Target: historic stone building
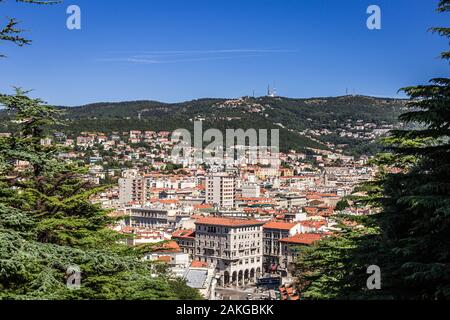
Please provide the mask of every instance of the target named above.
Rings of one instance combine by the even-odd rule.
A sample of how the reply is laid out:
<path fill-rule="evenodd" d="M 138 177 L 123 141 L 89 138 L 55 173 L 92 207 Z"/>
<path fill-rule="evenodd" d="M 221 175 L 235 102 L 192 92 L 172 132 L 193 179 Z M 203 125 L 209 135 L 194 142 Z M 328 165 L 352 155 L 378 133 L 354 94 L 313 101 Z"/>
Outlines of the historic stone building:
<path fill-rule="evenodd" d="M 188 254 L 190 259 L 194 259 L 195 255 L 195 232 L 192 230 L 186 230 L 180 229 L 182 230 L 176 230 L 172 235 L 172 239 L 177 242 L 183 252 Z"/>
<path fill-rule="evenodd" d="M 195 252 L 195 259 L 215 266 L 217 274 L 220 274 L 220 284 L 224 286 L 240 286 L 250 283 L 255 283 L 262 273 L 263 252 L 262 231 L 263 222 L 255 220 L 226 218 L 218 217 L 203 217 L 196 220 L 195 239 L 196 243 Z"/>
<path fill-rule="evenodd" d="M 279 271 L 280 264 L 282 255 L 282 249 L 280 245 L 279 240 L 283 238 L 287 238 L 302 232 L 301 224 L 297 223 L 292 223 L 272 221 L 267 223 L 263 227 L 263 253 L 264 257 L 263 263 L 264 271 L 269 272 L 274 272 Z"/>
<path fill-rule="evenodd" d="M 133 207 L 126 210 L 125 224 L 128 226 L 135 227 L 151 229 L 152 228 L 158 229 L 159 228 L 176 228 L 182 219 L 186 217 L 186 215 L 178 214 L 176 210 L 172 210 L 160 208 Z"/>

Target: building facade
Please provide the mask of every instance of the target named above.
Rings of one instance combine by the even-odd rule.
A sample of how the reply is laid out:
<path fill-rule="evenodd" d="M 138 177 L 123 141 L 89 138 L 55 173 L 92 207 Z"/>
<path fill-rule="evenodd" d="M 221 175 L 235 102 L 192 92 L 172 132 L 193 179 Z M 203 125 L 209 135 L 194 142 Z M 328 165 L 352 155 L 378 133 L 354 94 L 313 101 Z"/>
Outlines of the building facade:
<path fill-rule="evenodd" d="M 124 205 L 132 202 L 137 203 L 143 203 L 145 197 L 144 192 L 144 188 L 143 179 L 140 177 L 129 177 L 125 178 L 120 178 L 118 182 L 119 188 L 119 204 Z"/>
<path fill-rule="evenodd" d="M 127 214 L 125 218 L 125 224 L 130 227 L 151 228 L 164 228 L 173 227 L 176 225 L 175 216 L 175 212 L 172 213 L 168 210 L 161 209 L 143 208 L 131 208 L 127 210 Z"/>
<path fill-rule="evenodd" d="M 162 175 L 153 175 L 143 176 L 136 173 L 120 178 L 118 182 L 119 188 L 119 205 L 125 205 L 131 203 L 139 204 L 143 205 L 151 201 L 152 197 L 158 196 L 156 190 L 168 190 L 175 193 L 184 189 L 195 188 L 198 183 L 198 179 L 190 177 L 170 177 Z"/>
<path fill-rule="evenodd" d="M 192 259 L 193 260 L 195 256 L 195 232 L 192 230 L 186 230 L 180 229 L 182 230 L 176 230 L 172 235 L 172 239 L 177 242 L 183 252 L 188 254 L 191 260 Z"/>
<path fill-rule="evenodd" d="M 253 220 L 212 217 L 205 217 L 196 220 L 195 239 L 195 258 L 197 261 L 206 262 L 214 266 L 218 275 L 220 275 L 220 284 L 223 286 L 242 286 L 249 283 L 255 283 L 258 278 L 262 275 L 263 250 L 262 241 L 262 227 L 264 222 Z"/>
<path fill-rule="evenodd" d="M 211 173 L 206 176 L 206 186 L 205 190 L 206 194 L 206 203 L 214 205 L 220 208 L 233 208 L 235 199 L 235 179 L 233 175 L 226 173 Z"/>
<path fill-rule="evenodd" d="M 297 223 L 278 222 L 272 221 L 264 224 L 263 229 L 263 251 L 264 257 L 263 266 L 265 271 L 270 272 L 274 272 L 279 270 L 282 253 L 282 249 L 280 243 L 281 239 L 290 237 L 296 234 L 301 233 L 302 229 L 301 224 Z"/>
<path fill-rule="evenodd" d="M 242 186 L 242 198 L 259 198 L 261 194 L 260 191 L 260 187 L 258 184 L 254 183 L 248 183 L 243 185 Z"/>

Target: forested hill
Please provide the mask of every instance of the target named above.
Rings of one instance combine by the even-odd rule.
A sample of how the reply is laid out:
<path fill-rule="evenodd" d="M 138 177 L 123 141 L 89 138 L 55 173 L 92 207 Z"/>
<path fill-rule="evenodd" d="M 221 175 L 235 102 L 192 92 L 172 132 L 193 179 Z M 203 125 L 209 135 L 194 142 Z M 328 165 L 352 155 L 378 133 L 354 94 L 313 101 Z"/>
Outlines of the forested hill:
<path fill-rule="evenodd" d="M 192 129 L 194 120 L 201 118 L 204 122 L 204 129 L 215 128 L 222 130 L 229 128 L 280 129 L 282 149 L 326 148 L 337 146 L 351 153 L 357 154 L 371 151 L 376 146 L 367 134 L 372 131 L 398 125 L 397 117 L 401 113 L 405 100 L 359 96 L 343 96 L 339 97 L 296 99 L 277 97 L 268 97 L 232 99 L 201 99 L 178 103 L 165 103 L 154 101 L 133 101 L 113 103 L 98 103 L 75 107 L 61 107 L 66 126 L 57 129 L 72 135 L 85 131 L 109 132 L 135 130 L 166 130 L 170 131 L 180 128 Z M 14 126 L 6 120 L 10 117 L 3 111 L 0 115 L 0 132 L 7 131 Z"/>
<path fill-rule="evenodd" d="M 334 120 L 344 120 L 356 118 L 366 121 L 396 121 L 399 108 L 404 105 L 404 100 L 385 98 L 376 98 L 364 96 L 344 96 L 340 97 L 302 99 L 260 97 L 262 98 L 243 98 L 244 104 L 258 104 L 272 106 L 279 114 L 280 119 L 287 114 L 308 118 L 320 121 L 320 126 Z M 165 103 L 154 101 L 132 101 L 111 103 L 105 102 L 92 104 L 76 107 L 64 108 L 68 119 L 105 118 L 118 118 L 137 117 L 141 112 L 141 118 L 149 118 L 164 115 L 176 115 L 182 113 L 193 116 L 206 115 L 218 105 L 230 101 L 239 101 L 230 99 L 200 99 L 179 103 Z M 245 112 L 246 107 L 238 108 Z"/>

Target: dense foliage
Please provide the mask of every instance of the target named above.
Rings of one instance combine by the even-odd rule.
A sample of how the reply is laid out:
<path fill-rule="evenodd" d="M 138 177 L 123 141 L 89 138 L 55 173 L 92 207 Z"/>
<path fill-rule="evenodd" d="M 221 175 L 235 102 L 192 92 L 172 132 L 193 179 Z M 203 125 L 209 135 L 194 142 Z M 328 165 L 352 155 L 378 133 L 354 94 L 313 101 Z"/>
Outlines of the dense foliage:
<path fill-rule="evenodd" d="M 303 297 L 316 299 L 327 298 L 450 299 L 450 143 L 450 79 L 432 79 L 430 84 L 402 89 L 412 98 L 407 106 L 409 110 L 400 116 L 400 120 L 421 125 L 421 129 L 411 130 L 394 130 L 387 140 L 388 150 L 377 157 L 380 172 L 377 181 L 362 186 L 360 191 L 365 191 L 368 195 L 359 201 L 380 208 L 380 213 L 356 221 L 357 225 L 344 224 L 342 233 L 328 238 L 305 250 L 298 261 L 297 270 Z M 366 286 L 367 268 L 370 264 L 381 267 L 382 285 L 381 290 L 368 290 Z M 442 0 L 439 4 L 439 11 L 446 13 L 450 10 L 450 0 Z M 450 28 L 434 28 L 431 30 L 449 38 Z M 443 59 L 449 59 L 449 51 L 442 54 Z M 346 217 L 347 221 L 356 219 L 350 217 Z"/>
<path fill-rule="evenodd" d="M 99 191 L 83 179 L 84 168 L 74 163 L 59 162 L 54 156 L 55 148 L 41 145 L 41 139 L 45 137 L 45 127 L 56 123 L 57 111 L 38 100 L 28 98 L 25 91 L 17 90 L 15 95 L 0 95 L 0 103 L 14 111 L 20 128 L 19 132 L 13 136 L 0 138 L 0 298 L 8 299 L 199 299 L 199 292 L 186 286 L 183 281 L 173 278 L 165 267 L 142 261 L 142 252 L 121 244 L 122 236 L 109 228 L 115 221 L 108 216 L 107 212 L 89 201 L 90 196 Z M 81 272 L 81 288 L 77 291 L 66 286 L 67 270 L 73 266 L 78 266 Z"/>
<path fill-rule="evenodd" d="M 6 108 L 6 113 L 15 124 L 14 136 L 0 136 L 0 299 L 196 299 L 201 298 L 197 290 L 189 288 L 183 280 L 172 277 L 166 266 L 142 261 L 143 254 L 153 248 L 131 248 L 122 244 L 123 236 L 108 228 L 116 222 L 98 205 L 91 203 L 90 197 L 100 191 L 84 179 L 86 169 L 81 164 L 60 162 L 55 156 L 57 148 L 41 145 L 41 139 L 51 132 L 51 128 L 62 124 L 57 120 L 61 118 L 60 111 L 45 104 L 40 99 L 30 99 L 23 90 L 17 89 L 14 95 L 0 95 L 0 105 Z M 0 42 L 8 42 L 21 46 L 30 44 L 31 40 L 24 38 L 16 18 L 8 18 L 6 24 L 0 27 Z M 61 1 L 16 0 L 17 3 L 44 5 L 55 4 Z M 79 278 L 74 272 L 81 272 L 80 284 L 74 277 Z"/>

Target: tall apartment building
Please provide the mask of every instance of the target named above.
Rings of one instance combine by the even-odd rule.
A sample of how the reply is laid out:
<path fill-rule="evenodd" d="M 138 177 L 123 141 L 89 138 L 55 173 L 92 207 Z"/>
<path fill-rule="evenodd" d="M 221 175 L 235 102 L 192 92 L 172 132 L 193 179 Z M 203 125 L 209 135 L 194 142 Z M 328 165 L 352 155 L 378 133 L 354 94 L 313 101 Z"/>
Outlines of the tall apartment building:
<path fill-rule="evenodd" d="M 262 273 L 263 247 L 262 237 L 263 231 L 262 227 L 264 222 L 255 220 L 226 218 L 218 217 L 204 217 L 196 220 L 195 239 L 195 260 L 212 264 L 216 268 L 216 272 L 220 275 L 220 283 L 224 286 L 232 285 L 237 286 L 241 286 L 247 283 L 255 283 Z"/>
<path fill-rule="evenodd" d="M 210 204 L 215 205 L 221 208 L 234 208 L 235 192 L 235 180 L 234 176 L 228 173 L 220 172 L 222 173 L 211 173 L 206 176 L 206 203 Z"/>
<path fill-rule="evenodd" d="M 120 178 L 118 182 L 119 188 L 119 204 L 123 205 L 127 204 L 131 202 L 139 203 L 143 203 L 145 198 L 145 194 L 144 181 L 142 177 L 137 176 L 133 177 Z"/>

